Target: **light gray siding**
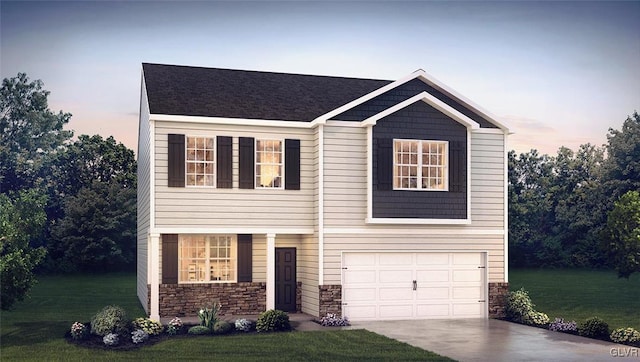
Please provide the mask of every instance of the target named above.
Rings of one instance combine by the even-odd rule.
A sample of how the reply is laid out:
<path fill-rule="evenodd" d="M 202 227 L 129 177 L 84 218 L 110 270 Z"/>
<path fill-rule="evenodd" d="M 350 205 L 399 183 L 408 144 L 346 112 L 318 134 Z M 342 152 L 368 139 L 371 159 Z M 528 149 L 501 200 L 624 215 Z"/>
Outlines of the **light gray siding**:
<path fill-rule="evenodd" d="M 155 196 L 156 202 L 155 215 L 156 227 L 205 227 L 210 228 L 239 226 L 270 227 L 312 228 L 314 223 L 313 206 L 314 186 L 314 146 L 313 131 L 309 129 L 212 125 L 205 124 L 157 122 L 155 134 Z M 167 139 L 170 132 L 195 136 L 233 136 L 233 189 L 226 189 L 187 187 L 181 188 L 167 187 Z M 250 190 L 238 188 L 238 137 L 250 137 L 268 139 L 301 139 L 301 190 L 280 190 L 260 189 Z"/>
<path fill-rule="evenodd" d="M 137 194 L 137 295 L 142 305 L 147 313 L 148 282 L 147 278 L 148 266 L 148 247 L 147 247 L 150 224 L 150 136 L 149 111 L 145 87 L 143 78 L 140 104 L 139 127 L 137 161 L 137 175 L 138 179 Z"/>

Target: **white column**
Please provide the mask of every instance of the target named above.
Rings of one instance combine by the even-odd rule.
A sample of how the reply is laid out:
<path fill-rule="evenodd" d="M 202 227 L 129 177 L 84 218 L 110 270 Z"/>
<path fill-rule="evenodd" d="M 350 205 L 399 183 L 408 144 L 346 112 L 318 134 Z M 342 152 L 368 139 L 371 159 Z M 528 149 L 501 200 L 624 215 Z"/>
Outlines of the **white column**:
<path fill-rule="evenodd" d="M 266 310 L 275 309 L 275 242 L 276 234 L 267 234 L 267 254 L 266 287 Z"/>
<path fill-rule="evenodd" d="M 150 269 L 149 281 L 151 290 L 150 297 L 150 318 L 158 321 L 160 320 L 159 311 L 159 276 L 160 272 L 159 261 L 159 250 L 160 234 L 151 234 L 149 238 L 150 258 L 149 262 L 150 264 Z"/>

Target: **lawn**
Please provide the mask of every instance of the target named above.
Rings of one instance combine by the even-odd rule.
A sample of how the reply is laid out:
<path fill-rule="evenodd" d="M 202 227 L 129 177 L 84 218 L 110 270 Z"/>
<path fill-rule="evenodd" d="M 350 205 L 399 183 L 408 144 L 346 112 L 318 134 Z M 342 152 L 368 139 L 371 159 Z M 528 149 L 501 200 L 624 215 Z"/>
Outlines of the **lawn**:
<path fill-rule="evenodd" d="M 580 322 L 590 317 L 597 316 L 606 321 L 611 329 L 626 327 L 632 327 L 640 331 L 640 275 L 635 274 L 631 276 L 629 280 L 617 278 L 617 274 L 612 271 L 588 270 L 578 270 L 510 269 L 509 274 L 510 290 L 516 290 L 523 287 L 527 290 L 537 310 L 546 313 L 552 320 L 557 317 Z"/>
<path fill-rule="evenodd" d="M 311 361 L 359 360 L 364 361 L 384 360 L 423 361 L 451 361 L 446 358 L 364 330 L 338 330 L 261 334 L 218 336 L 205 336 L 190 338 L 176 338 L 133 351 L 123 352 L 91 350 L 69 344 L 63 339 L 63 335 L 74 321 L 88 321 L 94 313 L 106 305 L 115 304 L 124 307 L 132 318 L 145 315 L 135 295 L 135 274 L 108 274 L 104 275 L 56 276 L 40 277 L 40 283 L 32 290 L 31 297 L 11 311 L 1 311 L 0 360 L 115 360 L 119 359 L 142 360 L 171 360 L 182 359 L 240 361 L 272 361 L 276 360 Z"/>

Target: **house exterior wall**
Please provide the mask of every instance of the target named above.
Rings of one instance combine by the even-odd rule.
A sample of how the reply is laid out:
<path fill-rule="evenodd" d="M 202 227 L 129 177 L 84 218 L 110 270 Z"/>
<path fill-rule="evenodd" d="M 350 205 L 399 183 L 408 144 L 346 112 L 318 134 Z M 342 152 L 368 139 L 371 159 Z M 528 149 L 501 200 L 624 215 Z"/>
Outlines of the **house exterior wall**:
<path fill-rule="evenodd" d="M 148 282 L 147 278 L 148 268 L 148 235 L 150 226 L 150 133 L 149 112 L 146 91 L 143 78 L 141 90 L 140 111 L 138 143 L 137 175 L 138 179 L 137 194 L 137 292 L 137 296 L 148 313 Z"/>
<path fill-rule="evenodd" d="M 251 227 L 268 227 L 313 228 L 313 197 L 314 193 L 313 174 L 313 132 L 308 129 L 290 128 L 234 126 L 185 123 L 157 122 L 155 134 L 155 225 L 159 228 L 179 227 L 184 228 L 209 228 L 247 226 L 247 220 L 251 220 Z M 226 189 L 197 187 L 167 187 L 168 164 L 167 159 L 169 133 L 180 133 L 193 136 L 232 136 L 233 189 Z M 249 137 L 271 139 L 295 138 L 301 141 L 300 159 L 301 175 L 301 190 L 257 189 L 239 189 L 238 149 L 238 137 Z"/>

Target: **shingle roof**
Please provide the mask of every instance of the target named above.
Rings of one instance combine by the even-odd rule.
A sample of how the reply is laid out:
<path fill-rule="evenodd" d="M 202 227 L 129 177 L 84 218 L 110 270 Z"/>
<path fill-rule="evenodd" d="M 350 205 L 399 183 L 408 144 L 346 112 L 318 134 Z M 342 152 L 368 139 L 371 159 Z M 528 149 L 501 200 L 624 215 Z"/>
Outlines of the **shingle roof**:
<path fill-rule="evenodd" d="M 181 115 L 295 121 L 311 121 L 315 118 L 392 82 L 388 80 L 380 80 L 265 72 L 143 63 L 143 72 L 151 114 Z"/>

